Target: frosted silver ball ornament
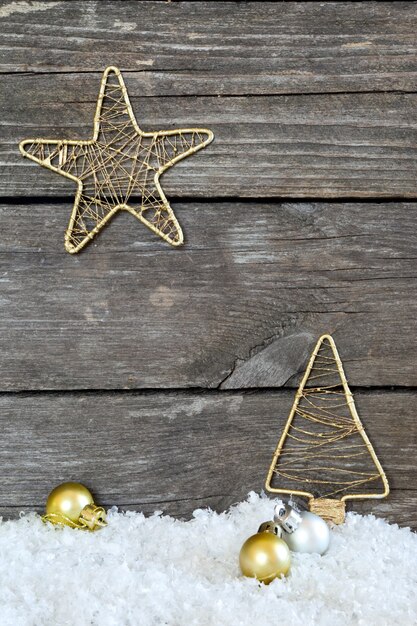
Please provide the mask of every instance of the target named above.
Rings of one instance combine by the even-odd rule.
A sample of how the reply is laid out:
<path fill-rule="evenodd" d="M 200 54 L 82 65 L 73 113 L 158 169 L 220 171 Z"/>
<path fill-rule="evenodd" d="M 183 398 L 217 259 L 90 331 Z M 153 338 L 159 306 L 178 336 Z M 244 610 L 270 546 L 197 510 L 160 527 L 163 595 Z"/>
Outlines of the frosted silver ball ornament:
<path fill-rule="evenodd" d="M 322 518 L 315 514 L 308 511 L 298 511 L 289 505 L 279 501 L 274 510 L 274 521 L 282 527 L 282 538 L 287 544 L 290 549 L 295 552 L 306 553 L 317 553 L 321 555 L 325 553 L 329 546 L 330 540 L 330 531 L 328 525 Z"/>

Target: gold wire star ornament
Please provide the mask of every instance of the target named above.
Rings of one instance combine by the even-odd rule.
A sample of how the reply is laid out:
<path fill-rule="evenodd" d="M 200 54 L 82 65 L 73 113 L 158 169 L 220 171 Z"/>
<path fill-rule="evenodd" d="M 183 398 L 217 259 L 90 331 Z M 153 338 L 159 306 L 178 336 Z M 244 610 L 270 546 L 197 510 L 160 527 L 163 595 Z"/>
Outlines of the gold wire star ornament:
<path fill-rule="evenodd" d="M 334 340 L 330 335 L 323 335 L 317 342 L 300 385 L 295 396 L 294 402 L 271 463 L 265 485 L 269 492 L 298 495 L 309 498 L 310 510 L 335 523 L 343 523 L 345 515 L 345 501 L 350 500 L 386 497 L 389 493 L 389 485 L 384 471 L 360 420 Z"/>
<path fill-rule="evenodd" d="M 93 139 L 87 140 L 25 139 L 18 145 L 22 154 L 39 164 L 76 182 L 77 190 L 73 208 L 65 235 L 65 249 L 71 253 L 77 253 L 99 232 L 115 213 L 126 209 L 153 231 L 173 246 L 180 246 L 184 241 L 182 230 L 160 185 L 160 176 L 170 167 L 208 145 L 214 138 L 212 131 L 201 128 L 192 128 L 152 132 L 145 132 L 140 129 L 135 118 L 121 72 L 115 67 L 109 67 L 104 71 L 95 115 Z M 138 202 L 129 204 L 129 200 L 135 196 L 140 196 Z"/>

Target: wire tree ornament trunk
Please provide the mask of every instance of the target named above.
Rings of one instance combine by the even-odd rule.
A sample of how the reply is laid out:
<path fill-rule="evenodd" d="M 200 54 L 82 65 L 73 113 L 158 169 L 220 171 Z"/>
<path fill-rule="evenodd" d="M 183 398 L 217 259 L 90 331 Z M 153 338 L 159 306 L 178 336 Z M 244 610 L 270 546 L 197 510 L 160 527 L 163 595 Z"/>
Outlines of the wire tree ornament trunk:
<path fill-rule="evenodd" d="M 323 335 L 317 343 L 295 397 L 292 408 L 273 458 L 266 481 L 266 489 L 272 492 L 298 495 L 308 497 L 311 511 L 336 524 L 343 522 L 345 517 L 345 502 L 350 499 L 383 498 L 389 494 L 389 486 L 384 471 L 366 434 L 357 412 L 352 394 L 349 388 L 335 343 L 331 335 Z"/>

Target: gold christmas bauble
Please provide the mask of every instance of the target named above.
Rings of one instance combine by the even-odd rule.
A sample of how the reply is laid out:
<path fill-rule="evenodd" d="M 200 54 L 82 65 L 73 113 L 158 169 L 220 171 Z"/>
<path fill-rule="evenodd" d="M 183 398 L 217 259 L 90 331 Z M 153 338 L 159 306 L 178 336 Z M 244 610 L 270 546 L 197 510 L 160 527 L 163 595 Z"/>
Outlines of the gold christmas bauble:
<path fill-rule="evenodd" d="M 92 494 L 84 485 L 74 482 L 67 482 L 58 486 L 49 494 L 46 505 L 46 515 L 60 515 L 74 523 L 78 523 L 82 511 L 86 506 L 94 503 Z"/>
<path fill-rule="evenodd" d="M 268 584 L 277 577 L 282 575 L 286 576 L 290 569 L 291 560 L 289 548 L 284 541 L 271 532 L 259 532 L 246 540 L 241 549 L 239 558 L 241 570 L 244 576 L 253 577 L 266 584 Z"/>

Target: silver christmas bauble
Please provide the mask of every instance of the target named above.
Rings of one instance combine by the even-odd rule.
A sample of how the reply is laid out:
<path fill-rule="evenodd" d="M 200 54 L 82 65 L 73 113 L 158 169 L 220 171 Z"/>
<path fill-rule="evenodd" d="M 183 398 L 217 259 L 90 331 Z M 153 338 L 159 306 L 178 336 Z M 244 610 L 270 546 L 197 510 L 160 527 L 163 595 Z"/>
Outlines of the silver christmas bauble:
<path fill-rule="evenodd" d="M 328 525 L 322 518 L 315 514 L 308 511 L 297 511 L 291 507 L 280 503 L 275 509 L 275 513 L 274 520 L 282 526 L 282 538 L 287 544 L 290 549 L 295 552 L 306 553 L 317 553 L 321 555 L 325 553 L 329 546 L 330 540 L 330 531 Z"/>

